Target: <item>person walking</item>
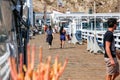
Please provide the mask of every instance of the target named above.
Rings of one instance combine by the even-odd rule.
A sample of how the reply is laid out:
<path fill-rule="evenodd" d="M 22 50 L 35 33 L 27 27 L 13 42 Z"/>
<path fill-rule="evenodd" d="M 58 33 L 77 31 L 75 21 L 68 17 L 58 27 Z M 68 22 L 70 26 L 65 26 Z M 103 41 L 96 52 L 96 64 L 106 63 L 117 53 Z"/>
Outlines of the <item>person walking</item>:
<path fill-rule="evenodd" d="M 65 32 L 63 25 L 60 29 L 60 48 L 63 48 L 66 40 L 66 30 Z"/>
<path fill-rule="evenodd" d="M 120 58 L 120 52 L 116 50 L 115 45 L 115 43 L 113 33 L 117 26 L 117 19 L 115 18 L 109 18 L 107 22 L 108 26 L 108 29 L 104 35 L 103 44 L 104 42 L 104 49 L 105 51 L 104 58 L 106 66 L 106 80 L 115 80 L 115 79 L 119 74 L 119 65 L 117 59 L 117 57 Z"/>
<path fill-rule="evenodd" d="M 53 38 L 53 31 L 51 26 L 50 25 L 46 31 L 46 41 L 47 41 L 49 45 L 49 49 L 51 49 Z"/>

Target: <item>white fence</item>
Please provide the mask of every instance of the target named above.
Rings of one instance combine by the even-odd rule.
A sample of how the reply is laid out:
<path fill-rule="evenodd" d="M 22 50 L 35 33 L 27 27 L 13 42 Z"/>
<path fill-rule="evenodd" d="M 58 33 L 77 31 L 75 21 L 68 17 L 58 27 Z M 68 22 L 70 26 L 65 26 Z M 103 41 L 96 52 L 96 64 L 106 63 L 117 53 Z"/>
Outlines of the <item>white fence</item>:
<path fill-rule="evenodd" d="M 87 40 L 87 50 L 91 52 L 96 53 L 100 52 L 104 53 L 103 44 L 103 37 L 105 33 L 105 31 L 95 31 L 97 32 L 93 31 L 87 30 L 82 30 L 82 38 L 83 40 Z M 114 33 L 115 41 L 115 47 L 118 49 L 120 49 L 120 33 Z"/>
<path fill-rule="evenodd" d="M 96 53 L 100 52 L 104 53 L 103 44 L 103 35 L 104 31 L 98 31 L 94 32 L 96 31 L 86 30 L 82 30 L 82 36 L 83 40 L 87 40 L 87 50 L 91 52 Z"/>
<path fill-rule="evenodd" d="M 115 40 L 115 47 L 118 49 L 120 49 L 120 33 L 116 33 L 114 34 Z"/>

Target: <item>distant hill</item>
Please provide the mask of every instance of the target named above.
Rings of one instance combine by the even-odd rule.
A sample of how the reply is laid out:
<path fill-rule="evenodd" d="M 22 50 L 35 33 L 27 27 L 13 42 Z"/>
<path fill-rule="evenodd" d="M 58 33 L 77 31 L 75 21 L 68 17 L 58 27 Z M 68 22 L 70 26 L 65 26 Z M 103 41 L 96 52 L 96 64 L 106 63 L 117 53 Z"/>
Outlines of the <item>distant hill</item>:
<path fill-rule="evenodd" d="M 45 6 L 46 4 L 46 11 L 48 12 L 52 12 L 52 10 L 57 10 L 63 12 L 67 12 L 65 11 L 70 10 L 72 12 L 84 12 L 88 13 L 90 9 L 93 11 L 94 11 L 94 2 L 95 1 L 96 6 L 95 7 L 97 9 L 95 9 L 97 13 L 113 12 L 120 12 L 120 0 L 37 0 L 33 0 L 33 6 L 34 6 L 33 8 L 35 12 L 44 12 Z M 58 6 L 57 3 L 57 1 L 62 1 L 62 5 Z M 89 2 L 92 1 L 93 1 L 93 2 Z"/>

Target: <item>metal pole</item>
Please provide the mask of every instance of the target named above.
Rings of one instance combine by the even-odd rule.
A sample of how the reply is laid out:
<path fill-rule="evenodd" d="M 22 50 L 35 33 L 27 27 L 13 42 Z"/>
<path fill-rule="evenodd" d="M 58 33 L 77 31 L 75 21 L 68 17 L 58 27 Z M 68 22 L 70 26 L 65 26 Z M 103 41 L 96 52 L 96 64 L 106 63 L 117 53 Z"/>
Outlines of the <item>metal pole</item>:
<path fill-rule="evenodd" d="M 96 40 L 96 4 L 94 0 L 94 44 Z M 94 45 L 94 51 L 95 49 L 95 43 Z"/>
<path fill-rule="evenodd" d="M 29 18 L 30 16 L 30 23 L 33 28 L 33 1 L 32 0 L 28 0 L 30 1 L 30 9 L 29 9 L 30 11 L 29 16 L 30 14 Z"/>
<path fill-rule="evenodd" d="M 44 1 L 44 24 L 46 24 L 46 3 Z"/>
<path fill-rule="evenodd" d="M 58 0 L 57 1 L 57 11 L 59 10 L 58 7 L 59 9 L 59 4 Z"/>
<path fill-rule="evenodd" d="M 95 7 L 96 4 L 94 0 L 94 29 L 96 34 L 96 5 Z"/>
<path fill-rule="evenodd" d="M 120 0 L 118 0 L 118 4 L 119 12 L 120 14 Z"/>

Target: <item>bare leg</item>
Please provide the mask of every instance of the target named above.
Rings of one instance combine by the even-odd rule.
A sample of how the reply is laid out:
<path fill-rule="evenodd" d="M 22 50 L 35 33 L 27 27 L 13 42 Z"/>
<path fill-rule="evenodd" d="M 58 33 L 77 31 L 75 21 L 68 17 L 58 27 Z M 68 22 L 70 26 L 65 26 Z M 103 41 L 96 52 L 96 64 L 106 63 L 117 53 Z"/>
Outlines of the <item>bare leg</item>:
<path fill-rule="evenodd" d="M 62 41 L 61 39 L 60 48 L 62 48 Z"/>
<path fill-rule="evenodd" d="M 51 49 L 51 45 L 49 45 L 49 49 Z"/>
<path fill-rule="evenodd" d="M 112 75 L 106 75 L 106 80 L 112 80 Z"/>
<path fill-rule="evenodd" d="M 117 73 L 112 76 L 112 80 L 116 80 L 115 79 L 119 74 L 119 72 Z"/>
<path fill-rule="evenodd" d="M 62 48 L 64 48 L 65 41 L 62 41 Z"/>

